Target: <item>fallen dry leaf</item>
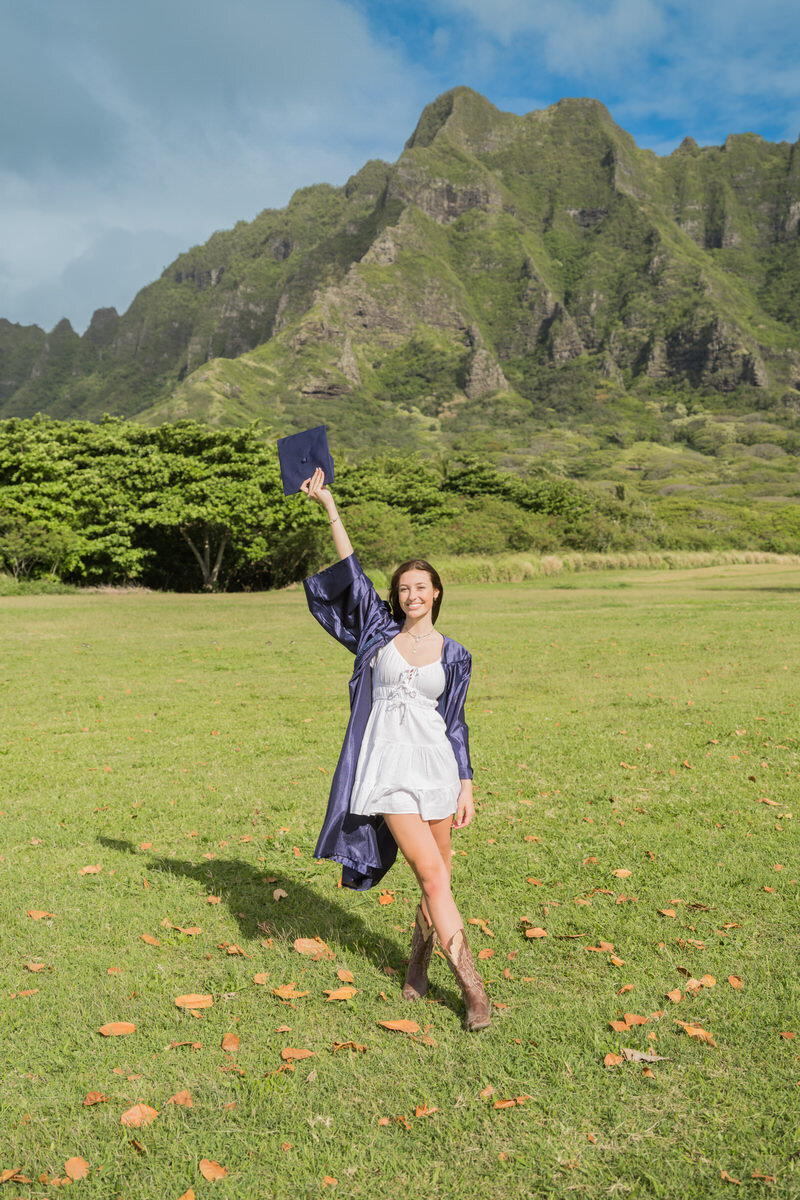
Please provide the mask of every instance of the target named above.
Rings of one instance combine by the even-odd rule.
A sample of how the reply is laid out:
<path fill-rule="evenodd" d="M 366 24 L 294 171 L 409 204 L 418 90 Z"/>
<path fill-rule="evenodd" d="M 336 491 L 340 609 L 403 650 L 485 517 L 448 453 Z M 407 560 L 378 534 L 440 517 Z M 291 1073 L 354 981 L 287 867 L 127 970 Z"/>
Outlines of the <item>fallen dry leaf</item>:
<path fill-rule="evenodd" d="M 548 936 L 545 929 L 538 927 L 526 929 L 525 934 L 526 938 L 543 938 Z"/>
<path fill-rule="evenodd" d="M 321 938 L 317 937 L 313 938 L 296 938 L 293 944 L 296 952 L 310 957 L 317 961 L 321 959 L 333 959 L 335 956 L 333 952 Z"/>
<path fill-rule="evenodd" d="M 388 905 L 393 903 L 395 898 L 393 892 L 385 890 L 382 891 L 378 899 L 380 905 Z"/>
<path fill-rule="evenodd" d="M 199 1169 L 204 1178 L 209 1181 L 213 1181 L 221 1179 L 227 1176 L 227 1169 L 214 1160 L 204 1158 L 199 1161 Z"/>
<path fill-rule="evenodd" d="M 494 956 L 495 951 L 491 948 L 484 948 L 479 951 L 477 957 L 482 960 L 486 960 Z"/>
<path fill-rule="evenodd" d="M 153 946 L 157 947 L 161 945 L 160 941 L 152 935 L 148 934 L 143 934 L 140 939 L 147 944 Z"/>
<path fill-rule="evenodd" d="M 624 1059 L 621 1055 L 611 1052 L 606 1054 L 603 1061 L 603 1065 L 607 1067 L 619 1065 L 623 1063 Z"/>
<path fill-rule="evenodd" d="M 262 985 L 266 984 L 269 978 L 269 972 L 262 972 L 254 975 L 253 982 L 258 985 Z"/>
<path fill-rule="evenodd" d="M 428 1108 L 427 1104 L 424 1104 L 415 1108 L 415 1117 L 420 1117 L 432 1115 L 439 1111 L 438 1107 Z"/>
<path fill-rule="evenodd" d="M 489 1083 L 479 1094 L 482 1099 L 487 1099 L 496 1093 L 496 1089 Z"/>
<path fill-rule="evenodd" d="M 683 1028 L 689 1037 L 715 1047 L 716 1049 L 716 1044 L 711 1033 L 697 1026 L 676 1019 L 675 1022 Z"/>
<path fill-rule="evenodd" d="M 189 1091 L 185 1089 L 176 1093 L 167 1100 L 166 1104 L 173 1104 L 178 1106 L 193 1107 L 194 1103 Z"/>
<path fill-rule="evenodd" d="M 731 975 L 728 977 L 728 981 L 731 987 L 738 990 L 742 990 L 744 988 L 744 984 L 741 978 L 735 975 Z"/>
<path fill-rule="evenodd" d="M 272 994 L 282 999 L 296 999 L 308 995 L 308 991 L 301 991 L 296 989 L 294 982 L 284 984 L 272 989 Z"/>
<path fill-rule="evenodd" d="M 288 893 L 284 889 L 278 888 L 273 891 L 273 900 L 278 901 L 288 898 Z"/>
<path fill-rule="evenodd" d="M 213 1006 L 213 996 L 205 994 L 187 994 L 175 997 L 175 1006 L 186 1009 L 204 1009 Z"/>
<path fill-rule="evenodd" d="M 208 895 L 206 899 L 206 903 L 211 904 L 221 904 L 221 897 L 216 895 Z"/>
<path fill-rule="evenodd" d="M 344 986 L 337 989 L 326 989 L 327 1002 L 336 1001 L 342 1001 L 351 999 L 357 994 L 358 989 L 353 986 Z"/>
<path fill-rule="evenodd" d="M 348 1041 L 346 1042 L 334 1042 L 332 1048 L 334 1053 L 336 1053 L 343 1049 L 351 1049 L 357 1052 L 365 1052 L 367 1048 L 366 1045 L 356 1043 L 353 1041 Z"/>
<path fill-rule="evenodd" d="M 660 914 L 666 917 L 671 918 L 676 918 L 677 915 L 675 910 L 670 908 L 658 910 Z"/>
<path fill-rule="evenodd" d="M 618 868 L 611 873 L 618 878 L 627 878 L 631 876 L 632 872 L 630 869 L 624 868 Z"/>
<path fill-rule="evenodd" d="M 157 1110 L 143 1103 L 139 1103 L 122 1114 L 120 1118 L 120 1123 L 127 1127 L 136 1128 L 147 1126 L 155 1120 L 158 1115 Z"/>
<path fill-rule="evenodd" d="M 592 952 L 604 953 L 607 952 L 613 952 L 614 948 L 614 944 L 602 941 L 596 946 L 586 946 L 585 949 Z"/>
<path fill-rule="evenodd" d="M 99 1032 L 104 1036 L 126 1036 L 135 1032 L 136 1026 L 129 1022 L 120 1021 L 108 1023 L 99 1028 Z"/>
<path fill-rule="evenodd" d="M 348 970 L 342 968 L 337 971 L 337 976 L 342 983 L 348 984 L 352 984 L 355 982 L 354 975 Z"/>
<path fill-rule="evenodd" d="M 281 1050 L 281 1057 L 284 1062 L 299 1060 L 314 1056 L 314 1052 L 307 1049 L 299 1049 L 288 1047 Z"/>
<path fill-rule="evenodd" d="M 378 1025 L 391 1031 L 397 1031 L 412 1034 L 420 1032 L 420 1026 L 414 1021 L 407 1019 L 397 1019 L 399 1020 L 378 1021 Z"/>
<path fill-rule="evenodd" d="M 634 984 L 625 984 L 617 990 L 617 995 L 621 995 L 633 990 L 634 990 Z"/>
<path fill-rule="evenodd" d="M 30 962 L 25 964 L 26 969 L 32 973 L 38 973 L 44 970 L 46 964 L 38 962 Z"/>
<path fill-rule="evenodd" d="M 37 910 L 27 910 L 27 915 L 34 920 L 40 920 L 50 918 L 54 918 L 56 914 L 52 912 Z"/>
<path fill-rule="evenodd" d="M 81 1157 L 72 1157 L 66 1161 L 64 1168 L 65 1173 L 70 1180 L 74 1181 L 83 1179 L 87 1177 L 90 1169 L 89 1164 L 86 1160 Z"/>
<path fill-rule="evenodd" d="M 102 867 L 99 863 L 95 865 L 88 865 L 81 868 L 79 873 L 82 875 L 98 874 L 102 872 Z"/>
<path fill-rule="evenodd" d="M 727 1181 L 741 1186 L 741 1180 L 735 1178 L 730 1175 L 726 1170 L 722 1169 L 720 1172 L 720 1179 L 723 1181 Z"/>
<path fill-rule="evenodd" d="M 196 1200 L 196 1195 L 193 1189 L 189 1188 L 178 1200 Z"/>
<path fill-rule="evenodd" d="M 228 1053 L 234 1053 L 240 1048 L 241 1040 L 238 1035 L 228 1032 L 230 1033 L 225 1034 L 221 1042 L 221 1048 Z"/>
<path fill-rule="evenodd" d="M 676 988 L 664 994 L 674 1003 L 679 1003 L 683 999 L 683 995 L 680 989 Z"/>
<path fill-rule="evenodd" d="M 96 1090 L 88 1092 L 83 1102 L 83 1106 L 87 1107 L 96 1104 L 105 1102 L 109 1100 L 109 1096 L 99 1091 Z"/>
<path fill-rule="evenodd" d="M 626 1061 L 637 1062 L 652 1063 L 662 1061 L 667 1061 L 666 1057 L 651 1053 L 642 1052 L 632 1048 L 623 1047 L 621 1053 Z"/>
<path fill-rule="evenodd" d="M 502 1109 L 524 1105 L 525 1101 L 531 1097 L 527 1095 L 523 1095 L 518 1097 L 503 1099 L 499 1099 L 495 1101 L 494 1106 L 495 1109 Z"/>

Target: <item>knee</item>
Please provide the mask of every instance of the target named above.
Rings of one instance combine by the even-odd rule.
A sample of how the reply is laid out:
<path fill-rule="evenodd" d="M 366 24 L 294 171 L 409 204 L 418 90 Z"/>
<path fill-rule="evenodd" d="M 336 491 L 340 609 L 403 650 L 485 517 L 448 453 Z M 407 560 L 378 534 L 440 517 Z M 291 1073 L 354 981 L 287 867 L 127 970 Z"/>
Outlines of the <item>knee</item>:
<path fill-rule="evenodd" d="M 450 890 L 450 883 L 448 871 L 444 863 L 440 861 L 439 863 L 426 864 L 418 873 L 419 882 L 423 892 L 426 896 L 434 899 L 438 896 L 448 894 Z"/>

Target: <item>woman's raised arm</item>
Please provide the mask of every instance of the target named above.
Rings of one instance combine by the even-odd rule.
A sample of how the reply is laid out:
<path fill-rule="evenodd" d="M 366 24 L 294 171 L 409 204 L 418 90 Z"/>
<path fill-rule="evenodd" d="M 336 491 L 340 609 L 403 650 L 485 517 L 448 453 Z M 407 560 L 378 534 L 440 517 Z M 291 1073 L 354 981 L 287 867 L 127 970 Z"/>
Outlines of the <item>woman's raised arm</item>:
<path fill-rule="evenodd" d="M 309 498 L 318 502 L 325 509 L 329 519 L 335 548 L 340 559 L 346 558 L 353 554 L 353 548 L 337 510 L 333 495 L 325 485 L 324 478 L 324 473 L 321 468 L 317 468 L 312 476 L 301 484 L 301 491 Z"/>

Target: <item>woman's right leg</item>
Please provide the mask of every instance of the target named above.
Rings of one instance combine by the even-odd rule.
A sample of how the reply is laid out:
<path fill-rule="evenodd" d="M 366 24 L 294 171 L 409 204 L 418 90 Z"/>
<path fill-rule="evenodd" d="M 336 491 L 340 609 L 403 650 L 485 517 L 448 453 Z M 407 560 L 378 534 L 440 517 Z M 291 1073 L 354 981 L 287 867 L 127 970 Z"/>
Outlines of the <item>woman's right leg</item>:
<path fill-rule="evenodd" d="M 384 814 L 384 818 L 400 850 L 413 870 L 422 891 L 423 910 L 432 923 L 443 945 L 447 946 L 458 929 L 463 928 L 463 922 L 451 893 L 449 865 L 445 862 L 438 844 L 429 824 L 417 814 Z"/>
<path fill-rule="evenodd" d="M 429 824 L 416 814 L 384 814 L 384 818 L 401 851 L 414 872 L 420 884 L 423 899 L 442 944 L 447 961 L 461 988 L 466 1008 L 466 1029 L 477 1030 L 486 1028 L 491 1022 L 491 1007 L 480 976 L 475 968 L 464 932 L 463 922 L 453 899 L 450 884 L 450 872 Z"/>

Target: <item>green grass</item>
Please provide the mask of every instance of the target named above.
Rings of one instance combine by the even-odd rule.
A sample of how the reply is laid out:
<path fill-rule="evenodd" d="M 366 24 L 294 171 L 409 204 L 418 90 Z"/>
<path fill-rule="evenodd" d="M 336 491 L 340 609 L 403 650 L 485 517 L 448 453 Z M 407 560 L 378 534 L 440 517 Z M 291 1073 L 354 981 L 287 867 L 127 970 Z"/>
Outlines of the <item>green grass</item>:
<path fill-rule="evenodd" d="M 346 717 L 347 656 L 308 617 L 301 589 L 266 595 L 186 597 L 141 593 L 3 597 L 0 865 L 1 1168 L 58 1179 L 73 1154 L 90 1162 L 90 1178 L 73 1186 L 85 1197 L 276 1197 L 658 1197 L 731 1195 L 721 1170 L 742 1181 L 741 1193 L 793 1197 L 799 1191 L 797 1116 L 800 1076 L 797 828 L 800 823 L 796 661 L 800 568 L 751 563 L 695 570 L 603 572 L 521 583 L 448 587 L 441 627 L 474 650 L 469 710 L 479 809 L 477 822 L 457 837 L 455 889 L 464 917 L 487 920 L 493 937 L 470 924 L 472 948 L 495 951 L 482 965 L 498 1013 L 489 1032 L 467 1036 L 455 984 L 441 959 L 433 961 L 433 1003 L 404 1006 L 399 993 L 416 895 L 409 869 L 398 865 L 385 880 L 394 902 L 338 890 L 335 865 L 313 861 L 313 847 Z M 650 1079 L 633 1062 L 606 1069 L 603 1057 L 625 1046 L 660 1054 Z M 323 937 L 336 957 L 315 963 L 292 949 L 295 937 Z M 119 1115 L 141 1100 L 160 1112 L 149 1128 L 125 1129 Z M 350 1002 L 326 1002 L 341 967 L 352 972 L 358 992 Z M 192 991 L 214 996 L 199 1020 L 178 1010 L 174 997 Z M 385 1032 L 378 1020 L 416 1018 L 428 1040 Z M 52 1184 L 7 1182 L 4 1196 L 60 1195 Z M 620 1036 L 608 1024 L 626 1012 L 646 1016 L 664 1013 Z M 98 1027 L 118 1019 L 137 1025 L 129 1038 L 102 1038 Z M 278 1070 L 286 1046 L 314 1051 L 291 1072 Z M 229 1170 L 222 1183 L 207 1183 L 197 1171 L 203 1157 Z M 692 999 L 680 968 L 717 981 Z M 689 1039 L 676 1018 L 711 1031 L 717 1048 Z M 293 981 L 309 995 L 284 1004 L 269 989 Z M 166 1104 L 182 1088 L 193 1095 L 193 1109 Z M 612 942 L 622 965 L 586 948 Z M 233 1057 L 219 1047 L 228 1031 L 242 1039 Z M 525 922 L 547 929 L 547 938 L 526 939 Z M 496 1099 L 526 1096 L 523 1104 L 495 1109 Z M 109 1100 L 83 1107 L 91 1089 Z M 664 995 L 678 986 L 685 997 L 676 1005 Z M 335 1041 L 366 1046 L 333 1052 Z M 56 914 L 35 922 L 28 908 Z"/>

